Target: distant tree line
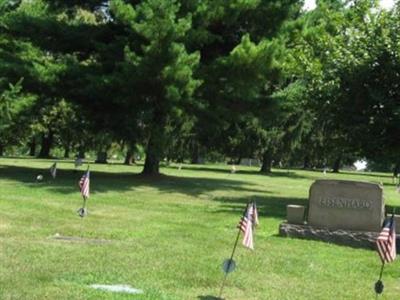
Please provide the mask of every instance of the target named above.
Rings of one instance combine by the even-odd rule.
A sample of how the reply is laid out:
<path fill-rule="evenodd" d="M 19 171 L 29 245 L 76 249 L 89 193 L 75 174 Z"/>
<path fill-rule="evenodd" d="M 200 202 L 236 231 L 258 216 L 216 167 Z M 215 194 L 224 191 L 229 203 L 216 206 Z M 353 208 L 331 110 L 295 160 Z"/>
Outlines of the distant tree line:
<path fill-rule="evenodd" d="M 96 151 L 98 162 L 106 162 L 112 145 L 118 145 L 126 152 L 125 163 L 130 165 L 139 146 L 145 151 L 144 174 L 158 174 L 161 160 L 197 162 L 209 152 L 236 162 L 245 157 L 259 158 L 262 162 L 261 172 L 269 173 L 274 163 L 280 162 L 285 165 L 301 165 L 305 168 L 330 166 L 337 172 L 342 164 L 363 157 L 378 165 L 392 167 L 395 173 L 400 171 L 400 42 L 398 33 L 400 28 L 400 9 L 396 6 L 390 11 L 381 10 L 375 1 L 319 0 L 316 10 L 302 11 L 303 1 L 287 0 L 134 0 L 90 1 L 0 0 L 0 156 L 10 147 L 25 147 L 31 156 L 50 157 L 54 148 L 63 149 L 64 157 L 75 155 L 83 158 L 88 151 Z"/>

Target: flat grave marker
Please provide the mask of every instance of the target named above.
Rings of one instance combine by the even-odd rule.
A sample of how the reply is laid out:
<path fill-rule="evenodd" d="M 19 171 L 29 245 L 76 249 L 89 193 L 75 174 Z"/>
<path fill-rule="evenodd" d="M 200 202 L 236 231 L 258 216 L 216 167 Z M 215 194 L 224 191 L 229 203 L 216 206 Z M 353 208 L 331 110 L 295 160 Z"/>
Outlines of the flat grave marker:
<path fill-rule="evenodd" d="M 135 294 L 143 294 L 143 291 L 139 289 L 134 288 L 129 285 L 120 285 L 122 284 L 114 285 L 97 284 L 93 284 L 89 286 L 92 287 L 92 288 L 105 291 L 122 293 Z"/>

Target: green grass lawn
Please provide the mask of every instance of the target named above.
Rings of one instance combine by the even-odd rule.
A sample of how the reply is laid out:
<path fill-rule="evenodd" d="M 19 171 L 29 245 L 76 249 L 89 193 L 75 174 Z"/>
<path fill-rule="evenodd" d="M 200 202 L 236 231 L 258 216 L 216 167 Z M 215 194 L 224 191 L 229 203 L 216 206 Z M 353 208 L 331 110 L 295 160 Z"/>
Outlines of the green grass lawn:
<path fill-rule="evenodd" d="M 236 254 L 237 270 L 228 277 L 224 295 L 228 299 L 374 299 L 373 285 L 379 273 L 380 261 L 375 251 L 349 248 L 315 241 L 284 238 L 277 236 L 279 223 L 285 218 L 287 204 L 306 204 L 309 186 L 315 179 L 328 178 L 383 182 L 386 204 L 400 207 L 400 196 L 396 192 L 389 173 L 356 173 L 328 174 L 325 178 L 321 172 L 276 170 L 269 176 L 258 175 L 256 168 L 238 167 L 237 174 L 230 174 L 228 165 L 184 165 L 180 172 L 175 165 L 162 168 L 163 177 L 151 179 L 138 176 L 142 166 L 124 166 L 120 164 L 91 165 L 91 197 L 88 202 L 89 216 L 81 220 L 75 213 L 82 203 L 77 184 L 84 168 L 75 173 L 72 161 L 59 161 L 57 180 L 51 180 L 48 169 L 53 161 L 44 160 L 3 158 L 0 163 L 0 299 L 196 299 L 205 300 L 217 295 L 223 276 L 221 268 L 222 261 L 229 256 L 237 233 L 236 226 L 246 202 L 253 199 L 257 201 L 260 217 L 260 225 L 255 234 L 255 251 L 250 251 L 240 246 Z M 381 299 L 400 299 L 400 261 L 387 265 L 384 275 L 385 290 Z M 130 295 L 91 290 L 89 284 L 129 284 L 144 291 L 144 295 Z M 103 243 L 55 240 L 51 237 L 57 235 L 107 240 Z M 43 174 L 45 178 L 42 183 L 35 183 L 37 174 Z"/>

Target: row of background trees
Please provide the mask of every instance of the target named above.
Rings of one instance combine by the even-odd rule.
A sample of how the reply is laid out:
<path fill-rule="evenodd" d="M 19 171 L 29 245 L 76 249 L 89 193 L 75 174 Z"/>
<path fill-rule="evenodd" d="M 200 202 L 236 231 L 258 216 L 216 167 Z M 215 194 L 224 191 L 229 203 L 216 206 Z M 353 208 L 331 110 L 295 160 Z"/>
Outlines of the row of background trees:
<path fill-rule="evenodd" d="M 145 153 L 144 174 L 158 174 L 161 160 L 198 162 L 200 157 L 227 158 L 233 162 L 248 156 L 262 160 L 261 172 L 269 173 L 274 162 L 280 162 L 285 165 L 302 165 L 306 168 L 330 165 L 337 172 L 341 164 L 364 157 L 377 167 L 400 169 L 400 141 L 398 134 L 400 127 L 400 43 L 398 35 L 400 23 L 400 8 L 395 5 L 391 11 L 381 10 L 377 1 L 319 0 L 316 10 L 302 11 L 303 0 L 134 0 L 90 1 L 0 0 L 0 154 L 17 151 L 34 156 L 49 157 L 62 150 L 64 158 L 95 151 L 98 162 L 105 162 L 113 149 L 122 149 L 126 152 L 125 163 L 130 164 L 139 150 Z"/>

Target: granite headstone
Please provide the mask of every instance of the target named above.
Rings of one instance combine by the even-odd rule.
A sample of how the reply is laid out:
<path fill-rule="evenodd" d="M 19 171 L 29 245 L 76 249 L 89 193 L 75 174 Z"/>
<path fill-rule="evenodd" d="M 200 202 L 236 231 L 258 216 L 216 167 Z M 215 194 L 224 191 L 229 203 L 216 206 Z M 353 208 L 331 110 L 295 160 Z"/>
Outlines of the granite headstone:
<path fill-rule="evenodd" d="M 315 227 L 333 230 L 340 229 L 358 231 L 380 232 L 384 216 L 384 203 L 382 187 L 378 184 L 364 182 L 335 180 L 316 180 L 310 188 L 309 201 L 308 224 Z"/>

